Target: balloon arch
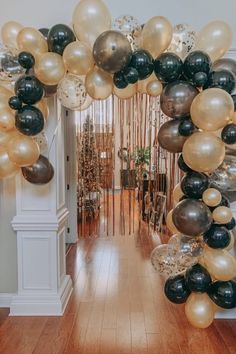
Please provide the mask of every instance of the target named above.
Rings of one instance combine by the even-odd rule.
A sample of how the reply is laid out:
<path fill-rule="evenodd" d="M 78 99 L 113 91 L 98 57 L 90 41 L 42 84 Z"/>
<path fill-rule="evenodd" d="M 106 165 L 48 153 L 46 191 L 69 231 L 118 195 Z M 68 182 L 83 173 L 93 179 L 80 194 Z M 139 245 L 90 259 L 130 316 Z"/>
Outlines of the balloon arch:
<path fill-rule="evenodd" d="M 185 313 L 190 323 L 197 328 L 206 328 L 212 323 L 217 308 L 231 309 L 236 307 L 236 260 L 228 251 L 233 247 L 235 222 L 228 200 L 222 192 L 235 190 L 235 176 L 233 170 L 236 164 L 234 154 L 236 139 L 235 87 L 236 61 L 222 58 L 232 45 L 232 31 L 224 21 L 209 22 L 197 35 L 189 25 L 178 25 L 173 28 L 171 24 L 165 17 L 155 16 L 142 25 L 132 16 L 122 16 L 112 22 L 108 7 L 100 0 L 81 0 L 76 7 L 73 16 L 73 30 L 65 24 L 57 24 L 49 30 L 25 27 L 14 21 L 5 23 L 1 30 L 3 44 L 0 49 L 0 178 L 9 178 L 21 170 L 25 179 L 34 184 L 48 183 L 53 177 L 53 167 L 45 156 L 41 155 L 36 137 L 43 131 L 48 117 L 48 108 L 44 98 L 56 94 L 62 105 L 72 110 L 82 111 L 89 107 L 93 100 L 104 100 L 112 94 L 124 100 L 135 96 L 142 82 L 142 92 L 160 101 L 161 111 L 170 118 L 160 127 L 157 138 L 159 145 L 164 149 L 178 156 L 178 165 L 184 175 L 180 183 L 173 189 L 174 209 L 167 215 L 167 226 L 173 235 L 168 243 L 155 248 L 151 256 L 154 267 L 167 278 L 164 289 L 168 299 L 176 304 L 185 303 Z"/>

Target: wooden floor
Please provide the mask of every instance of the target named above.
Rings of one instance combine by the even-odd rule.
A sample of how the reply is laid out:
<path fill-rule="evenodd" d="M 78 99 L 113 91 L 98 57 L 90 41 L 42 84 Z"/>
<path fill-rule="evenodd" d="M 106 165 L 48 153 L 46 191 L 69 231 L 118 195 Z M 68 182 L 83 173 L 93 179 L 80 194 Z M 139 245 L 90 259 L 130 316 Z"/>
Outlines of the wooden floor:
<path fill-rule="evenodd" d="M 134 236 L 98 237 L 85 237 L 69 249 L 67 257 L 67 271 L 72 276 L 74 284 L 74 290 L 65 313 L 63 317 L 7 317 L 7 310 L 0 310 L 0 353 L 9 354 L 53 354 L 64 353 L 71 354 L 75 353 L 84 354 L 161 354 L 236 354 L 236 321 L 230 321 L 216 320 L 212 326 L 205 330 L 198 330 L 191 327 L 185 319 L 182 305 L 172 305 L 165 297 L 162 290 L 163 282 L 157 273 L 152 269 L 149 258 L 151 251 L 159 240 L 148 237 L 144 227 L 139 233 Z"/>

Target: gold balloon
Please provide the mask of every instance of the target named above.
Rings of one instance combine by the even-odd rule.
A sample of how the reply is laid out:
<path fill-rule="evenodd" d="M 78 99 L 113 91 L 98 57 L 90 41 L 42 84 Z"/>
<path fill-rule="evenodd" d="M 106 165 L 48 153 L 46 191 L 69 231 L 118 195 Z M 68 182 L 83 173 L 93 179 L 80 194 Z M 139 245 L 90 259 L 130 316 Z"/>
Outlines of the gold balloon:
<path fill-rule="evenodd" d="M 165 17 L 157 16 L 150 19 L 144 26 L 142 33 L 142 48 L 148 50 L 152 55 L 155 59 L 157 57 L 167 49 L 171 42 L 172 38 L 173 31 L 171 23 Z"/>
<path fill-rule="evenodd" d="M 222 197 L 221 193 L 216 189 L 214 188 L 207 188 L 209 189 L 205 190 L 202 196 L 203 202 L 207 205 L 211 207 L 214 207 L 220 204 Z"/>
<path fill-rule="evenodd" d="M 78 39 L 88 44 L 92 48 L 95 41 L 100 34 L 105 31 L 111 29 L 111 16 L 107 7 L 102 0 L 83 0 L 78 3 L 75 9 L 73 15 L 73 25 L 74 31 Z"/>
<path fill-rule="evenodd" d="M 217 88 L 211 88 L 203 91 L 198 95 L 194 99 L 191 106 L 191 118 L 194 124 L 199 128 L 203 130 L 211 131 L 215 131 L 223 127 L 231 121 L 234 111 L 234 103 L 232 97 L 225 91 L 221 89 Z"/>
<path fill-rule="evenodd" d="M 48 105 L 46 99 L 43 99 L 41 100 L 36 104 L 35 105 L 42 113 L 44 117 L 45 120 L 47 120 L 49 115 L 49 110 Z"/>
<path fill-rule="evenodd" d="M 13 96 L 14 95 L 13 92 L 2 86 L 0 86 L 0 110 L 3 109 L 9 108 L 8 102 L 9 98 Z"/>
<path fill-rule="evenodd" d="M 233 36 L 232 31 L 230 27 L 226 22 L 220 21 L 212 21 L 202 28 L 200 32 L 198 33 L 195 48 L 207 52 L 211 58 L 212 61 L 215 61 L 223 56 L 230 48 L 232 44 Z"/>
<path fill-rule="evenodd" d="M 206 293 L 196 293 L 192 292 L 186 302 L 185 307 L 185 313 L 188 320 L 191 324 L 193 326 L 197 328 L 206 328 L 210 326 L 214 319 L 215 311 L 213 304 L 213 303 Z"/>
<path fill-rule="evenodd" d="M 84 43 L 77 41 L 70 43 L 65 49 L 63 53 L 63 60 L 66 68 L 69 72 L 74 74 L 77 75 L 85 75 L 93 68 L 94 64 L 94 62 L 91 49 Z"/>
<path fill-rule="evenodd" d="M 138 81 L 138 92 L 143 94 L 147 94 L 147 85 L 151 82 L 157 80 L 155 73 L 152 73 L 152 75 L 150 75 L 147 79 L 141 80 Z"/>
<path fill-rule="evenodd" d="M 224 159 L 225 153 L 225 147 L 223 142 L 218 138 L 209 132 L 196 132 L 188 138 L 183 147 L 183 152 L 182 152 L 185 163 L 192 169 L 199 172 L 211 172 L 220 166 Z"/>
<path fill-rule="evenodd" d="M 229 251 L 233 249 L 235 244 L 235 237 L 233 232 L 232 231 L 228 232 L 230 233 L 230 241 L 229 245 L 224 249 L 228 251 Z"/>
<path fill-rule="evenodd" d="M 166 225 L 170 232 L 171 230 L 171 233 L 176 234 L 180 233 L 179 232 L 175 226 L 173 222 L 172 216 L 173 210 L 173 208 L 167 215 L 166 221 Z"/>
<path fill-rule="evenodd" d="M 105 99 L 109 97 L 112 93 L 113 89 L 113 81 L 111 75 L 96 67 L 95 67 L 86 75 L 85 85 L 87 92 L 92 98 L 97 100 L 102 99 L 100 100 Z"/>
<path fill-rule="evenodd" d="M 43 84 L 51 86 L 56 85 L 58 84 L 60 80 L 64 77 L 66 71 L 62 58 L 59 54 L 55 53 L 44 53 L 37 58 L 35 68 L 34 66 L 35 73 L 37 77 Z"/>
<path fill-rule="evenodd" d="M 180 183 L 179 183 L 174 187 L 173 194 L 173 200 L 174 204 L 177 204 L 182 196 L 184 195 L 183 191 L 182 191 Z"/>
<path fill-rule="evenodd" d="M 3 44 L 7 46 L 8 47 L 17 48 L 17 38 L 18 34 L 23 28 L 23 26 L 19 23 L 14 21 L 10 21 L 6 23 L 2 26 L 1 33 Z"/>
<path fill-rule="evenodd" d="M 6 147 L 10 140 L 14 137 L 14 138 L 19 135 L 19 134 L 18 130 L 14 129 L 13 130 L 7 131 L 1 131 L 0 129 L 0 147 Z"/>
<path fill-rule="evenodd" d="M 161 92 L 162 94 L 163 87 L 162 83 L 158 80 L 153 80 L 155 81 L 150 81 L 147 85 L 147 87 L 146 87 L 148 95 L 155 97 L 160 96 Z"/>
<path fill-rule="evenodd" d="M 7 150 L 3 148 L 0 148 L 0 178 L 6 178 L 14 176 L 20 169 L 17 165 L 11 162 L 8 155 Z"/>
<path fill-rule="evenodd" d="M 15 126 L 15 116 L 13 112 L 10 108 L 2 108 L 0 111 L 0 130 L 4 131 L 8 131 L 12 130 Z"/>
<path fill-rule="evenodd" d="M 7 149 L 10 160 L 17 165 L 21 167 L 33 165 L 31 164 L 35 163 L 38 159 L 40 154 L 40 150 L 38 145 L 35 140 L 34 140 L 30 137 L 22 135 L 17 136 L 19 137 L 15 137 L 11 139 L 7 145 Z"/>
<path fill-rule="evenodd" d="M 228 223 L 232 220 L 233 216 L 232 210 L 229 208 L 224 206 L 220 206 L 215 209 L 214 210 L 212 214 L 213 218 L 216 223 L 222 224 L 226 224 Z"/>
<path fill-rule="evenodd" d="M 18 47 L 21 51 L 25 51 L 29 52 L 33 55 L 36 56 L 40 54 L 45 53 L 48 51 L 48 47 L 47 42 L 42 33 L 35 29 L 30 27 L 24 27 L 19 33 L 17 37 L 17 43 Z"/>
<path fill-rule="evenodd" d="M 205 265 L 210 274 L 216 279 L 222 281 L 228 281 L 236 277 L 236 260 L 228 251 L 219 249 L 213 249 L 205 246 L 203 254 L 204 260 Z"/>
<path fill-rule="evenodd" d="M 234 112 L 231 118 L 232 121 L 235 125 L 236 123 L 236 112 Z"/>
<path fill-rule="evenodd" d="M 126 87 L 127 88 L 121 89 L 120 89 L 115 86 L 114 85 L 113 91 L 116 96 L 121 99 L 128 99 L 132 97 L 136 94 L 137 90 L 137 85 L 135 84 L 131 84 Z"/>

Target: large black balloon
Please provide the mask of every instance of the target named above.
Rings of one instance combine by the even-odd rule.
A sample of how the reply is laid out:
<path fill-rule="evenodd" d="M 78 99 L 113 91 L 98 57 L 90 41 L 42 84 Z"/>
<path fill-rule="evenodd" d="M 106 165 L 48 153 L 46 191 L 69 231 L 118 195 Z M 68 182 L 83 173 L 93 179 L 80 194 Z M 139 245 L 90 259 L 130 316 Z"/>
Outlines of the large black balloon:
<path fill-rule="evenodd" d="M 209 182 L 208 178 L 205 174 L 193 171 L 192 172 L 188 172 L 183 178 L 181 182 L 181 188 L 184 194 L 190 198 L 196 199 L 200 199 L 201 198 L 203 193 L 209 186 Z"/>
<path fill-rule="evenodd" d="M 67 25 L 61 24 L 57 24 L 52 27 L 49 31 L 48 36 L 48 43 L 49 51 L 57 53 L 61 55 L 62 55 L 64 50 L 69 43 L 73 42 L 77 39 L 76 38 L 72 30 Z"/>
<path fill-rule="evenodd" d="M 44 118 L 42 112 L 37 108 L 33 106 L 25 105 L 22 109 L 16 112 L 16 117 L 15 124 L 17 129 L 23 134 L 29 136 L 33 136 L 38 134 L 43 130 L 44 126 Z"/>
<path fill-rule="evenodd" d="M 129 67 L 135 68 L 138 72 L 140 81 L 141 80 L 145 79 L 148 77 L 152 74 L 154 67 L 153 63 L 153 59 L 151 55 L 148 51 L 141 49 L 139 49 L 133 52 L 131 60 L 129 64 Z"/>
<path fill-rule="evenodd" d="M 54 175 L 54 168 L 46 157 L 40 154 L 39 158 L 33 165 L 25 167 L 22 168 L 22 173 L 25 179 L 30 183 L 40 185 L 49 183 L 52 179 Z"/>
<path fill-rule="evenodd" d="M 213 71 L 209 74 L 207 83 L 205 84 L 204 88 L 220 88 L 230 93 L 234 90 L 235 86 L 235 78 L 234 74 L 229 71 L 225 70 L 220 70 L 222 71 Z"/>
<path fill-rule="evenodd" d="M 185 277 L 186 277 L 186 283 L 189 289 L 194 292 L 207 292 L 208 289 L 212 282 L 211 277 L 208 271 L 204 267 L 199 264 L 197 264 L 192 266 L 192 267 L 187 269 Z"/>
<path fill-rule="evenodd" d="M 184 172 L 186 173 L 192 171 L 192 169 L 184 162 L 183 155 L 181 154 L 178 159 L 177 164 L 178 162 L 178 167 Z"/>
<path fill-rule="evenodd" d="M 138 81 L 139 77 L 139 73 L 138 73 L 137 69 L 130 67 L 128 67 L 124 69 L 123 74 L 126 81 L 130 84 L 134 84 Z"/>
<path fill-rule="evenodd" d="M 164 289 L 165 294 L 168 299 L 172 302 L 177 304 L 181 304 L 185 302 L 186 302 L 187 299 L 191 292 L 190 291 L 186 285 L 185 277 L 182 275 L 178 275 L 174 277 L 171 277 L 166 281 Z"/>
<path fill-rule="evenodd" d="M 234 217 L 233 217 L 229 223 L 222 225 L 225 226 L 228 231 L 229 229 L 229 231 L 234 229 L 236 225 L 236 221 Z"/>
<path fill-rule="evenodd" d="M 208 294 L 214 303 L 221 307 L 225 309 L 232 309 L 236 307 L 236 283 L 233 279 L 229 281 L 217 281 L 211 284 L 210 288 L 209 286 Z"/>
<path fill-rule="evenodd" d="M 183 68 L 185 76 L 190 79 L 194 79 L 196 73 L 200 73 L 199 72 L 208 74 L 210 70 L 211 66 L 211 60 L 208 54 L 202 51 L 197 50 L 190 53 L 185 59 Z"/>
<path fill-rule="evenodd" d="M 217 224 L 212 224 L 210 228 L 204 235 L 204 240 L 207 245 L 212 248 L 217 249 L 222 249 L 228 246 L 231 240 L 229 232 L 224 226 Z"/>
<path fill-rule="evenodd" d="M 33 55 L 31 53 L 27 52 L 21 52 L 18 56 L 18 60 L 20 65 L 24 68 L 28 70 L 32 68 L 33 67 L 35 63 L 35 59 Z"/>
<path fill-rule="evenodd" d="M 19 99 L 26 104 L 30 104 L 28 105 L 34 104 L 41 100 L 43 96 L 44 92 L 43 87 L 40 81 L 34 76 L 23 76 L 16 81 L 15 86 L 15 92 Z"/>
<path fill-rule="evenodd" d="M 195 129 L 195 126 L 190 118 L 182 118 L 179 127 L 179 134 L 183 136 L 188 136 L 192 135 Z"/>
<path fill-rule="evenodd" d="M 236 142 L 236 124 L 231 123 L 231 124 L 226 125 L 223 129 L 221 133 L 221 137 L 224 143 L 229 144 L 235 144 Z"/>
<path fill-rule="evenodd" d="M 128 83 L 124 75 L 124 72 L 122 71 L 115 73 L 113 77 L 113 82 L 116 87 L 120 89 L 123 89 L 127 87 L 128 85 Z"/>
<path fill-rule="evenodd" d="M 165 83 L 166 83 L 178 80 L 182 74 L 183 68 L 183 64 L 182 60 L 175 54 L 166 52 L 168 53 L 162 53 L 154 62 L 154 70 L 156 75 L 159 80 Z"/>

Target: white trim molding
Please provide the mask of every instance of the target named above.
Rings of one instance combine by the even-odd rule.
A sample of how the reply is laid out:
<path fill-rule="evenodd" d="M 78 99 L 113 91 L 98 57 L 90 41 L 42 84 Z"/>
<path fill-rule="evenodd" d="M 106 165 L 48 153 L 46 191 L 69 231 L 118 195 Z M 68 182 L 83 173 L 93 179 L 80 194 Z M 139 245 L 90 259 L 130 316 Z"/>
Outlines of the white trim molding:
<path fill-rule="evenodd" d="M 12 293 L 0 293 L 0 308 L 9 308 L 12 302 L 13 296 L 16 294 Z"/>

